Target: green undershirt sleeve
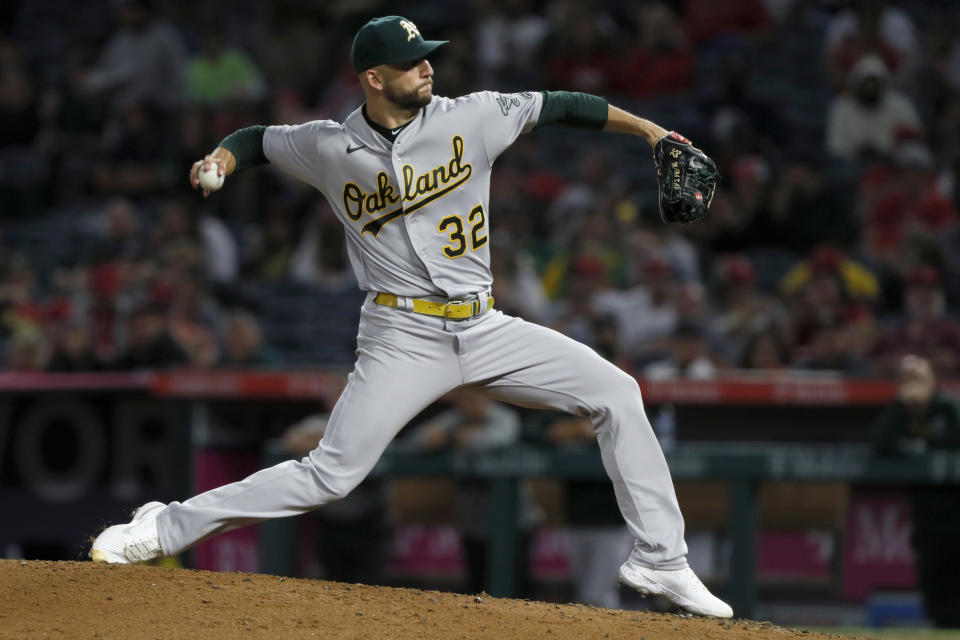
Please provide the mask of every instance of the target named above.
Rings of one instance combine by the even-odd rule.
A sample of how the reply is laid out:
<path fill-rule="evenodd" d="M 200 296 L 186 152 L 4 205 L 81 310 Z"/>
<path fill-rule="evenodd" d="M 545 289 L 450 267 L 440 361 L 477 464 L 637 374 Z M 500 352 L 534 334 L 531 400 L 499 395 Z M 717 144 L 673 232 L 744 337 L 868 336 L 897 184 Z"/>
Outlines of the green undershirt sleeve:
<path fill-rule="evenodd" d="M 236 171 L 242 170 L 269 163 L 263 151 L 263 139 L 266 126 L 256 125 L 237 130 L 224 138 L 218 145 L 230 151 L 236 157 Z"/>
<path fill-rule="evenodd" d="M 534 128 L 538 128 L 545 125 L 558 124 L 575 127 L 600 130 L 606 125 L 608 117 L 608 103 L 606 99 L 586 93 L 562 91 L 543 91 L 543 102 L 538 120 Z"/>

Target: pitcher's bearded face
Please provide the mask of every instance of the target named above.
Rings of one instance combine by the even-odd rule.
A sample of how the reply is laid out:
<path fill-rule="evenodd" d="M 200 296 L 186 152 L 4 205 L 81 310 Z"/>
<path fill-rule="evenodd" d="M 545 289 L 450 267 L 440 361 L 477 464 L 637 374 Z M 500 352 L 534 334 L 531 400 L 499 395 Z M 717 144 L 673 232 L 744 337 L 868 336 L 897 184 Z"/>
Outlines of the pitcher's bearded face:
<path fill-rule="evenodd" d="M 394 72 L 384 81 L 384 96 L 391 102 L 400 107 L 408 109 L 416 109 L 428 105 L 432 99 L 432 68 L 426 59 L 421 59 L 404 63 L 386 65 Z"/>
<path fill-rule="evenodd" d="M 414 89 L 402 89 L 390 84 L 385 85 L 384 90 L 385 97 L 397 106 L 409 109 L 419 108 L 428 105 L 432 99 L 432 81 L 429 81 L 422 86 Z"/>

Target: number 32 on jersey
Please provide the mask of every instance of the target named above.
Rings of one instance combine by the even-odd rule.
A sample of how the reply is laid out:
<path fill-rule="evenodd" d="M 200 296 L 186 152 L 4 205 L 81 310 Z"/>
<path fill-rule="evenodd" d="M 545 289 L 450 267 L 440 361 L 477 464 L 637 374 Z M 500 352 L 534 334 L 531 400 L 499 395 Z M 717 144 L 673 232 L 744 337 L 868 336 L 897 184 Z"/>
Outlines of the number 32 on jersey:
<path fill-rule="evenodd" d="M 469 213 L 465 223 L 463 218 L 459 215 L 450 215 L 442 219 L 438 226 L 438 232 L 449 236 L 450 244 L 444 246 L 442 250 L 445 256 L 449 258 L 457 258 L 465 254 L 468 246 L 468 240 L 464 233 L 465 227 L 469 225 L 469 243 L 471 251 L 475 251 L 484 245 L 488 239 L 485 229 L 485 214 L 482 204 L 478 204 Z"/>

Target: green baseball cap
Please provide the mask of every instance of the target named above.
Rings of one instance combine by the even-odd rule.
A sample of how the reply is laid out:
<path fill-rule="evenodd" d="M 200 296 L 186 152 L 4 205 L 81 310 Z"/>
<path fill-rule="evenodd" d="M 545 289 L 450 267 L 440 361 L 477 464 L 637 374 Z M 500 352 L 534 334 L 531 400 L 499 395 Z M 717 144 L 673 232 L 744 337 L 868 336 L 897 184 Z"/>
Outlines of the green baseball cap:
<path fill-rule="evenodd" d="M 417 27 L 409 20 L 400 16 L 387 16 L 370 19 L 357 33 L 353 42 L 351 53 L 352 62 L 355 70 L 358 74 L 372 67 L 382 64 L 394 64 L 424 58 L 435 50 L 450 41 L 430 41 L 424 40 Z"/>

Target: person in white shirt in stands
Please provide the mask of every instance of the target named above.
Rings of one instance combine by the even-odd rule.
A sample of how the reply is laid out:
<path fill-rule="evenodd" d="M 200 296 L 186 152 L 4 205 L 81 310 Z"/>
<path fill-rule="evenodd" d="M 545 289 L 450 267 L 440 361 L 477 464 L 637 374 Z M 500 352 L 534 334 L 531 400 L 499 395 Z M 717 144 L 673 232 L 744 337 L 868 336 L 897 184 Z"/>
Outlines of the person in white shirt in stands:
<path fill-rule="evenodd" d="M 922 130 L 922 125 L 915 107 L 906 95 L 889 85 L 890 74 L 883 61 L 877 56 L 869 55 L 862 58 L 849 73 L 846 92 L 834 98 L 828 109 L 826 145 L 828 153 L 843 158 L 853 160 L 870 155 L 889 156 L 903 138 L 918 135 Z"/>

